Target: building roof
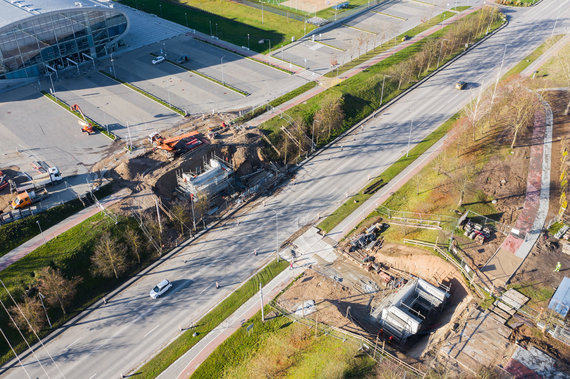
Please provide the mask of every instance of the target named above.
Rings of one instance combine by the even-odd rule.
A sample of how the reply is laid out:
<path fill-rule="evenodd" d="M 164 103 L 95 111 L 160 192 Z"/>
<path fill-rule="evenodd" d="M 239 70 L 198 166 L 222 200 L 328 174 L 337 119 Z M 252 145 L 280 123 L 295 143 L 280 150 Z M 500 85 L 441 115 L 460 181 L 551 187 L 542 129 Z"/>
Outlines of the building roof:
<path fill-rule="evenodd" d="M 110 1 L 80 0 L 0 0 L 0 28 L 12 23 L 32 16 L 58 10 L 83 7 L 103 7 L 107 8 L 112 5 Z"/>

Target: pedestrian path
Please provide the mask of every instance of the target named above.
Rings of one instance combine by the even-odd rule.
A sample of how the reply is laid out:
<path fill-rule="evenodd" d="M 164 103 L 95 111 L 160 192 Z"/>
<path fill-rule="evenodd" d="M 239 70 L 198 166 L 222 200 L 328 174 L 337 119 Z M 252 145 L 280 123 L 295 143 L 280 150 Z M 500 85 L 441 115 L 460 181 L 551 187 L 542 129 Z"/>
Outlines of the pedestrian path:
<path fill-rule="evenodd" d="M 0 271 L 6 268 L 27 255 L 42 245 L 53 239 L 68 230 L 101 211 L 97 204 L 94 204 L 69 217 L 38 235 L 32 238 L 18 247 L 12 250 L 0 258 Z M 108 207 L 130 195 L 131 192 L 127 187 L 115 193 L 100 200 L 101 206 Z"/>
<path fill-rule="evenodd" d="M 549 104 L 541 98 L 543 109 L 536 112 L 533 134 L 531 144 L 526 193 L 524 207 L 516 221 L 515 228 L 503 242 L 495 254 L 485 265 L 481 270 L 488 289 L 492 290 L 496 288 L 505 286 L 527 257 L 537 240 L 545 224 L 549 206 L 550 187 L 551 151 L 553 124 L 553 116 Z"/>

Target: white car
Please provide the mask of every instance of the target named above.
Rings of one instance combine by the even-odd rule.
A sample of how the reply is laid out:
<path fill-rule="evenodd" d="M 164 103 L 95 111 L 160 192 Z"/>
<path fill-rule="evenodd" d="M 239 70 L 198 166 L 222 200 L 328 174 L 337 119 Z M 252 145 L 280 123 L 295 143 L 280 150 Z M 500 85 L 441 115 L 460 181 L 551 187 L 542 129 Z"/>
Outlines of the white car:
<path fill-rule="evenodd" d="M 172 283 L 165 279 L 156 285 L 150 292 L 150 297 L 154 299 L 156 299 L 167 291 L 172 287 Z"/>
<path fill-rule="evenodd" d="M 156 57 L 152 60 L 152 63 L 153 65 L 158 64 L 164 61 L 165 61 L 165 57 L 161 55 Z"/>

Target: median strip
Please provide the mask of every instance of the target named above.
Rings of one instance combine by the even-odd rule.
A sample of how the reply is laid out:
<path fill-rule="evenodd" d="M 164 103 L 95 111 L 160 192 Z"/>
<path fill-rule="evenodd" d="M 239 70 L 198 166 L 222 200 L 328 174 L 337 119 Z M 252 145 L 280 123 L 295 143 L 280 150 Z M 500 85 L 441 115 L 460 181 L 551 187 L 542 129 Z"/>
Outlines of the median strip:
<path fill-rule="evenodd" d="M 100 73 L 130 88 L 139 93 L 156 102 L 177 113 L 183 116 L 187 116 L 187 112 L 159 98 L 130 83 L 124 81 L 102 70 L 99 70 L 99 74 Z"/>

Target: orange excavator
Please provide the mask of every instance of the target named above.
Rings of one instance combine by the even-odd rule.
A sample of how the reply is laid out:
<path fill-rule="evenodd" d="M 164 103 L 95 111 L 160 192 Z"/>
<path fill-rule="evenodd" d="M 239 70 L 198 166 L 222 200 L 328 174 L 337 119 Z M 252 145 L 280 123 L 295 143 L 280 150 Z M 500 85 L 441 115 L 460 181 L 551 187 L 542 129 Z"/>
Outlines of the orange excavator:
<path fill-rule="evenodd" d="M 182 147 L 190 144 L 194 144 L 199 141 L 196 137 L 199 133 L 198 131 L 193 131 L 181 135 L 169 138 L 163 138 L 157 131 L 149 135 L 149 140 L 152 145 L 159 149 L 163 150 L 167 152 L 172 153 L 182 149 Z M 189 141 L 182 146 L 179 146 L 179 143 L 185 140 Z"/>
<path fill-rule="evenodd" d="M 75 104 L 70 107 L 71 112 L 79 112 L 83 119 L 83 120 L 79 119 L 79 124 L 82 128 L 81 130 L 82 132 L 86 132 L 88 135 L 94 132 L 94 128 L 92 123 L 85 117 L 81 109 L 78 104 Z"/>

